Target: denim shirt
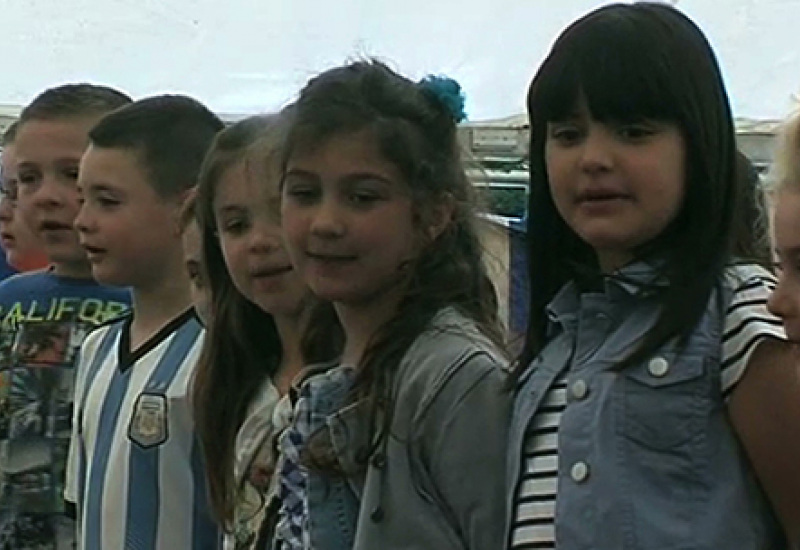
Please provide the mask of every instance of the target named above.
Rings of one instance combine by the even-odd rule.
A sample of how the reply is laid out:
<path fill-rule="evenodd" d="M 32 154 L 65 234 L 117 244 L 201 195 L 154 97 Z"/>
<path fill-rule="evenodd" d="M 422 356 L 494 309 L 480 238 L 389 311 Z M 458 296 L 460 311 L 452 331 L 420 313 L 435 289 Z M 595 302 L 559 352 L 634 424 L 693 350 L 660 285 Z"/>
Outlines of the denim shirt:
<path fill-rule="evenodd" d="M 399 365 L 393 384 L 395 410 L 390 435 L 382 447 L 367 460 L 361 455 L 368 446 L 368 419 L 361 401 L 342 407 L 346 382 L 338 379 L 337 368 L 323 375 L 328 379 L 323 391 L 316 391 L 313 406 L 330 413 L 325 420 L 333 448 L 345 477 L 338 479 L 309 471 L 308 515 L 312 547 L 316 550 L 370 550 L 381 549 L 492 550 L 502 547 L 505 505 L 504 500 L 507 427 L 512 394 L 505 390 L 505 362 L 500 352 L 466 319 L 453 310 L 443 310 L 434 319 L 430 328 L 415 341 Z"/>
<path fill-rule="evenodd" d="M 364 475 L 364 469 L 358 467 L 346 477 L 329 476 L 313 469 L 308 470 L 307 494 L 308 528 L 311 547 L 315 550 L 348 550 L 353 547 L 359 506 L 358 479 Z M 339 430 L 339 418 L 355 410 L 353 405 L 338 411 L 345 402 L 354 377 L 354 372 L 351 367 L 341 366 L 324 373 L 308 382 L 311 386 L 310 401 L 312 434 L 321 429 L 327 429 L 335 449 Z M 358 447 L 357 442 L 352 441 L 352 449 Z M 352 464 L 359 464 L 354 459 Z"/>
<path fill-rule="evenodd" d="M 507 541 L 513 516 L 516 485 L 524 465 L 522 461 L 526 429 L 556 377 L 567 368 L 568 405 L 562 416 L 558 434 L 559 469 L 555 518 L 556 538 L 559 550 L 724 549 L 751 550 L 781 548 L 782 535 L 730 423 L 720 383 L 721 336 L 732 289 L 725 282 L 714 292 L 702 318 L 683 349 L 670 342 L 651 357 L 622 371 L 615 370 L 618 361 L 629 353 L 654 325 L 659 309 L 654 297 L 633 283 L 653 280 L 653 272 L 641 264 L 625 273 L 630 283 L 608 279 L 603 292 L 581 294 L 573 284 L 566 285 L 550 303 L 551 339 L 522 377 L 518 386 L 510 430 L 507 484 Z M 585 391 L 572 391 L 577 383 Z"/>

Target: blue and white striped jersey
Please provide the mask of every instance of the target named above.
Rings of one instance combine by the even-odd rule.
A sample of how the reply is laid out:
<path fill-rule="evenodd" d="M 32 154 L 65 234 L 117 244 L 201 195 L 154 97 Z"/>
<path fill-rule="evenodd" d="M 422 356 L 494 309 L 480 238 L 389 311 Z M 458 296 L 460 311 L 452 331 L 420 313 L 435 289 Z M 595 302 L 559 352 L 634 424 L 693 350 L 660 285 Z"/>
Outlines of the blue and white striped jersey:
<path fill-rule="evenodd" d="M 191 311 L 173 321 L 137 350 L 131 353 L 129 343 L 130 318 L 101 327 L 90 334 L 82 347 L 76 382 L 73 436 L 67 470 L 65 499 L 77 503 L 79 548 L 85 550 L 161 550 L 188 549 L 215 550 L 220 547 L 221 533 L 212 518 L 208 504 L 204 468 L 199 442 L 195 434 L 190 403 L 191 380 L 202 345 L 204 331 Z"/>

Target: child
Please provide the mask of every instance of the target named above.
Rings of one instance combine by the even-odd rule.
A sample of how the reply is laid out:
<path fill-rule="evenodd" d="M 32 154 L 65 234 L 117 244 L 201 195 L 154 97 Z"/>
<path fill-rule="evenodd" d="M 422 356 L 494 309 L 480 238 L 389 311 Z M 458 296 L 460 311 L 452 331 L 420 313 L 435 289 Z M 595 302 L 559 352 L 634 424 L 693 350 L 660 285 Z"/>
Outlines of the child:
<path fill-rule="evenodd" d="M 0 283 L 0 365 L 4 371 L 0 399 L 0 438 L 5 449 L 0 458 L 2 524 L 0 538 L 7 540 L 11 548 L 41 547 L 52 548 L 72 548 L 74 524 L 65 518 L 62 491 L 72 414 L 74 367 L 81 340 L 90 329 L 125 312 L 131 299 L 127 290 L 105 287 L 92 280 L 85 253 L 80 247 L 72 224 L 78 208 L 76 180 L 79 161 L 88 141 L 88 129 L 106 113 L 131 101 L 126 95 L 107 87 L 84 84 L 70 84 L 46 90 L 21 111 L 13 147 L 8 151 L 17 166 L 10 171 L 18 180 L 18 201 L 13 213 L 15 227 L 30 226 L 50 261 L 49 269 L 16 275 Z"/>
<path fill-rule="evenodd" d="M 607 5 L 576 21 L 560 36 L 532 82 L 527 101 L 531 123 L 531 190 L 528 224 L 531 315 L 525 350 L 520 361 L 509 446 L 508 499 L 510 519 L 507 548 L 611 549 L 668 548 L 781 548 L 782 534 L 763 489 L 792 541 L 798 536 L 800 493 L 795 467 L 800 461 L 800 405 L 796 368 L 778 321 L 764 307 L 774 278 L 757 265 L 732 265 L 732 247 L 745 250 L 755 243 L 735 243 L 733 227 L 737 213 L 736 152 L 731 112 L 715 56 L 700 30 L 678 10 L 657 2 Z"/>
<path fill-rule="evenodd" d="M 132 288 L 133 314 L 92 332 L 83 345 L 76 383 L 75 421 L 65 495 L 78 506 L 79 548 L 94 550 L 192 548 L 218 549 L 219 534 L 208 510 L 200 449 L 195 437 L 189 398 L 189 384 L 202 343 L 202 328 L 191 307 L 189 281 L 183 265 L 178 217 L 186 194 L 194 186 L 204 153 L 223 123 L 196 100 L 180 96 L 158 96 L 141 100 L 109 115 L 90 131 L 90 144 L 82 160 L 79 183 L 83 204 L 75 223 L 98 281 Z"/>
<path fill-rule="evenodd" d="M 210 321 L 210 290 L 208 286 L 208 278 L 202 255 L 202 239 L 201 230 L 196 215 L 196 194 L 192 192 L 185 201 L 180 217 L 180 226 L 184 266 L 190 282 L 191 298 L 196 313 L 203 326 L 207 327 Z"/>
<path fill-rule="evenodd" d="M 772 264 L 772 250 L 769 227 L 769 217 L 767 209 L 766 198 L 758 172 L 750 160 L 740 151 L 736 152 L 736 173 L 737 183 L 740 193 L 737 209 L 738 214 L 734 223 L 734 231 L 733 236 L 734 242 L 732 252 L 737 258 L 746 259 L 767 266 Z"/>
<path fill-rule="evenodd" d="M 788 338 L 795 343 L 800 343 L 800 113 L 795 113 L 784 124 L 779 135 L 778 146 L 770 176 L 773 189 L 774 218 L 773 229 L 776 253 L 780 267 L 777 286 L 770 297 L 769 310 L 782 319 Z"/>
<path fill-rule="evenodd" d="M 15 215 L 18 187 L 17 183 L 15 149 L 14 141 L 16 136 L 17 123 L 15 121 L 5 132 L 2 139 L 2 153 L 0 153 L 0 163 L 2 167 L 2 201 L 0 201 L 0 241 L 4 250 L 7 264 L 18 271 L 23 272 L 44 268 L 47 264 L 47 259 L 38 240 L 30 227 L 22 220 L 21 216 Z"/>
<path fill-rule="evenodd" d="M 323 331 L 317 350 L 300 347 L 310 301 L 309 291 L 292 268 L 281 239 L 277 216 L 279 165 L 278 152 L 279 116 L 248 118 L 229 127 L 218 135 L 204 162 L 200 174 L 196 206 L 202 228 L 203 252 L 214 311 L 198 366 L 194 390 L 194 403 L 198 434 L 204 447 L 211 502 L 218 520 L 226 529 L 225 548 L 250 548 L 273 489 L 271 481 L 274 469 L 273 436 L 281 428 L 273 421 L 277 403 L 305 363 L 332 359 L 340 351 L 335 328 Z"/>
<path fill-rule="evenodd" d="M 431 78 L 415 84 L 376 61 L 363 61 L 326 71 L 309 82 L 291 108 L 282 184 L 282 223 L 293 264 L 317 297 L 333 302 L 347 338 L 340 366 L 308 380 L 301 389 L 292 427 L 281 437 L 281 515 L 276 532 L 279 548 L 377 548 L 485 549 L 502 547 L 503 491 L 508 394 L 503 392 L 504 376 L 494 289 L 486 273 L 476 231 L 471 189 L 462 166 L 455 125 L 463 117 L 460 87 L 449 79 Z"/>

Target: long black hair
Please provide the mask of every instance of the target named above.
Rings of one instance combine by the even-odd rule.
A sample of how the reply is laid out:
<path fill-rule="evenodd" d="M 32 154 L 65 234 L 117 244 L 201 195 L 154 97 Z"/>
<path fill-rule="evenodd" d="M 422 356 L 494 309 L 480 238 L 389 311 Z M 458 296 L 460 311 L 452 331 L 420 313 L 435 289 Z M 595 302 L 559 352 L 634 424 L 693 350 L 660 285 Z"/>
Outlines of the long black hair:
<path fill-rule="evenodd" d="M 679 11 L 664 4 L 641 2 L 603 6 L 573 23 L 560 36 L 531 83 L 528 96 L 528 109 L 531 125 L 530 148 L 530 188 L 528 226 L 530 317 L 526 345 L 519 362 L 521 372 L 546 344 L 547 305 L 562 286 L 588 272 L 600 273 L 593 250 L 568 227 L 556 210 L 550 190 L 544 154 L 548 122 L 566 120 L 582 100 L 593 118 L 602 122 L 636 122 L 647 119 L 673 123 L 679 128 L 686 148 L 684 200 L 677 215 L 662 233 L 635 252 L 638 259 L 660 257 L 664 277 L 671 282 L 659 295 L 661 310 L 657 323 L 635 351 L 623 361 L 622 366 L 638 362 L 674 336 L 685 338 L 697 323 L 729 257 L 732 244 L 732 221 L 737 202 L 735 129 L 719 66 L 711 47 L 698 27 Z"/>

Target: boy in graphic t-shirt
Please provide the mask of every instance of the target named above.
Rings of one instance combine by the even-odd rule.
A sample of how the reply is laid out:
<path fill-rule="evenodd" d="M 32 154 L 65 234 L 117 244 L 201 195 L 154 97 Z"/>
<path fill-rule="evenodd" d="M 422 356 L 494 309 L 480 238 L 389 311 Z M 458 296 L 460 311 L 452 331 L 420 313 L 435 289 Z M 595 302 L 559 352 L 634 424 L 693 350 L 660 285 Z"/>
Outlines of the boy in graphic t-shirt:
<path fill-rule="evenodd" d="M 126 95 L 106 87 L 76 83 L 46 90 L 21 112 L 15 142 L 17 193 L 16 211 L 39 237 L 50 264 L 46 269 L 12 276 L 0 283 L 0 550 L 35 548 L 39 550 L 73 548 L 75 527 L 62 500 L 64 473 L 71 431 L 75 359 L 84 336 L 95 326 L 126 312 L 131 298 L 127 290 L 100 285 L 92 278 L 91 267 L 72 226 L 80 204 L 76 184 L 79 162 L 88 143 L 88 130 L 107 113 L 132 101 Z"/>

